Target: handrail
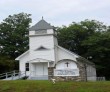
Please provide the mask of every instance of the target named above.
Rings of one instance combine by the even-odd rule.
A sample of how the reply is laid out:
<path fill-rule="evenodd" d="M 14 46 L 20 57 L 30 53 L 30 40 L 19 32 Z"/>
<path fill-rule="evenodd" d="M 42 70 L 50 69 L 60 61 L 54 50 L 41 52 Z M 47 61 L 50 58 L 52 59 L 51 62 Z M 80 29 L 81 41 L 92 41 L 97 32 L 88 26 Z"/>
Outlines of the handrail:
<path fill-rule="evenodd" d="M 7 77 L 11 75 L 13 73 L 11 72 L 8 72 L 0 74 L 0 78 L 5 77 Z"/>
<path fill-rule="evenodd" d="M 26 76 L 26 71 L 19 71 L 15 70 L 13 71 L 0 74 L 0 79 L 3 79 L 12 78 L 13 81 L 13 77 L 14 78 L 18 76 L 20 79 L 23 75 Z"/>
<path fill-rule="evenodd" d="M 3 75 L 7 73 L 13 73 L 11 72 L 8 72 L 0 74 L 1 75 Z"/>

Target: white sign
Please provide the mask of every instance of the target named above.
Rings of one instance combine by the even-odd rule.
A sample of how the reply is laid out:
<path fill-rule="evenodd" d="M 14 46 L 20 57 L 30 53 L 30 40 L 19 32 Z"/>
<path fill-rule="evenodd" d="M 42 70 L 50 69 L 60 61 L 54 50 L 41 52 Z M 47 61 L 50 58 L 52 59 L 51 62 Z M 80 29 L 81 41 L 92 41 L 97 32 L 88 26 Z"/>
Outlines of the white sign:
<path fill-rule="evenodd" d="M 55 69 L 54 72 L 54 76 L 79 76 L 79 70 L 77 69 Z"/>

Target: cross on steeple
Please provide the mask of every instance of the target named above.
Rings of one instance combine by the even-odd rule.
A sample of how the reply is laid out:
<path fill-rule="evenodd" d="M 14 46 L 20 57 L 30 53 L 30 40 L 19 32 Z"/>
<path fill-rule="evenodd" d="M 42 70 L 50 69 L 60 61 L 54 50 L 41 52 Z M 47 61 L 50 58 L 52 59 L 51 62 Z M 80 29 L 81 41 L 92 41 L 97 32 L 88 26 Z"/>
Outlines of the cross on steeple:
<path fill-rule="evenodd" d="M 43 21 L 43 17 L 42 15 L 42 19 Z"/>
<path fill-rule="evenodd" d="M 67 64 L 67 68 L 69 63 L 68 62 L 64 63 Z"/>

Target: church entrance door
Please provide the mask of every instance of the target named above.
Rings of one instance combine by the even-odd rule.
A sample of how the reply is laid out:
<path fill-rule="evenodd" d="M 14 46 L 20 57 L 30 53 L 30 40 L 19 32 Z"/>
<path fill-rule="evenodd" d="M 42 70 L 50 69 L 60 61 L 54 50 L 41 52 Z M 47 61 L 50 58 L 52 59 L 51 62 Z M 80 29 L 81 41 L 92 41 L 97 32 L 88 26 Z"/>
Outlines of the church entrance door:
<path fill-rule="evenodd" d="M 45 78 L 43 79 L 48 78 L 48 63 L 43 63 L 39 62 L 41 63 L 36 63 L 35 67 L 36 66 L 35 70 L 36 76 L 36 77 Z"/>

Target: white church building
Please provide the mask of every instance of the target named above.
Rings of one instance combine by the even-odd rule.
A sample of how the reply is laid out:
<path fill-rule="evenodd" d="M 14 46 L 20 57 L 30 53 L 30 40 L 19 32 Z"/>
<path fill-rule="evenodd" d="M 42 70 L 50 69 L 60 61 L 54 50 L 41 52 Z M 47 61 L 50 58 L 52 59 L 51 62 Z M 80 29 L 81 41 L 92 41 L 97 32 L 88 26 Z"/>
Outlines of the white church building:
<path fill-rule="evenodd" d="M 19 71 L 26 71 L 26 75 L 28 76 L 28 79 L 43 80 L 47 80 L 53 78 L 57 79 L 58 80 L 68 80 L 83 81 L 92 80 L 96 80 L 96 72 L 95 65 L 89 61 L 82 57 L 58 45 L 57 36 L 57 34 L 54 27 L 52 26 L 43 19 L 36 24 L 30 28 L 29 33 L 29 50 L 24 53 L 15 59 L 19 61 Z"/>

